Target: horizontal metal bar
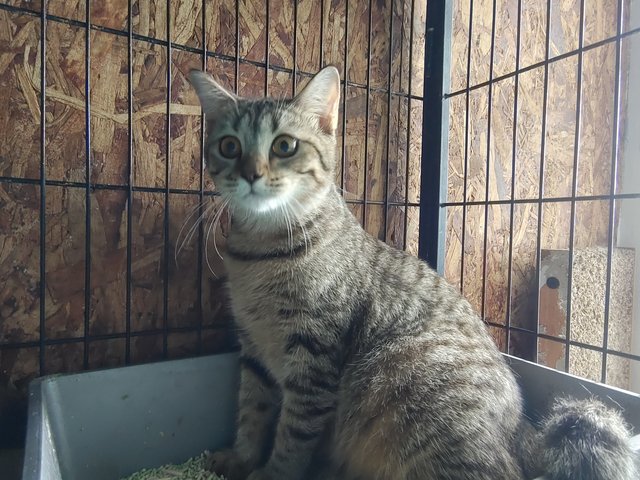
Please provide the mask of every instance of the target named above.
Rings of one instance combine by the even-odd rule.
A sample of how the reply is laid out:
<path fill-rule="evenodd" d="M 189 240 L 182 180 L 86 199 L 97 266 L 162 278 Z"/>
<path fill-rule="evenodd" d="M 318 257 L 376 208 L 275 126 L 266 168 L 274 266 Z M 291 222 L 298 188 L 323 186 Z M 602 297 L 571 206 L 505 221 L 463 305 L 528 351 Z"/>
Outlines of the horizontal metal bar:
<path fill-rule="evenodd" d="M 127 339 L 127 332 L 120 332 L 120 333 L 93 335 L 74 337 L 46 339 L 43 342 L 35 341 L 4 343 L 0 343 L 0 351 L 11 349 L 40 347 L 41 343 L 45 346 L 68 344 L 83 343 L 85 339 L 89 342 L 119 339 Z M 217 330 L 224 331 L 229 331 L 229 325 L 225 323 L 214 323 L 209 325 L 182 327 L 170 327 L 166 330 L 163 328 L 135 331 L 129 333 L 129 337 L 135 337 L 157 335 L 162 335 L 166 332 L 170 334 L 175 333 L 197 333 L 200 328 L 204 331 L 213 331 Z"/>
<path fill-rule="evenodd" d="M 512 325 L 508 327 L 504 325 L 485 320 L 485 324 L 494 327 L 513 332 L 525 333 L 533 336 L 539 338 L 563 344 L 567 343 L 572 346 L 588 349 L 590 350 L 613 355 L 636 361 L 640 361 L 640 354 L 633 354 L 617 350 L 609 349 L 571 340 L 567 342 L 564 337 L 558 337 L 541 333 L 536 333 L 536 331 L 514 326 Z"/>
<path fill-rule="evenodd" d="M 596 195 L 575 196 L 551 197 L 539 199 L 540 198 L 532 198 L 505 200 L 492 200 L 486 201 L 482 200 L 476 201 L 445 202 L 440 204 L 440 207 L 480 206 L 489 205 L 533 204 L 543 203 L 557 203 L 577 201 L 582 202 L 600 200 L 613 200 L 636 199 L 640 198 L 640 192 L 624 193 Z"/>
<path fill-rule="evenodd" d="M 371 200 L 367 199 L 366 202 L 362 200 L 346 200 L 345 198 L 345 203 L 349 204 L 358 205 L 373 205 L 395 207 L 415 207 L 419 208 L 421 204 L 414 202 L 406 202 L 383 201 Z"/>
<path fill-rule="evenodd" d="M 217 52 L 207 51 L 206 53 L 207 57 L 234 62 L 238 60 L 240 64 L 245 64 L 267 69 L 271 71 L 292 74 L 294 73 L 294 69 L 279 66 L 264 62 L 243 58 L 237 58 L 232 55 L 222 54 Z M 46 20 L 61 23 L 81 28 L 86 28 L 86 22 L 81 21 L 50 14 L 46 14 Z M 0 4 L 0 10 L 40 17 L 40 13 L 27 8 L 12 5 Z M 128 38 L 130 34 L 127 30 L 122 30 L 91 24 L 90 26 L 91 30 L 98 31 Z M 135 40 L 141 41 L 155 45 L 168 47 L 169 43 L 168 41 L 134 33 L 130 36 Z M 170 48 L 191 53 L 202 56 L 202 49 L 172 42 Z M 423 101 L 423 96 L 396 91 L 392 91 L 392 95 L 399 98 L 418 100 Z M 366 91 L 367 85 L 351 81 L 347 81 L 347 86 L 364 90 Z M 308 72 L 295 69 L 295 75 L 311 78 L 316 72 Z M 389 88 L 377 87 L 370 87 L 370 92 L 384 93 L 388 92 Z M 344 84 L 344 79 L 342 79 L 340 84 Z"/>
<path fill-rule="evenodd" d="M 581 52 L 586 52 L 611 43 L 614 43 L 627 37 L 640 33 L 640 27 L 635 28 L 617 35 L 611 36 L 583 47 L 563 53 L 545 60 L 541 61 L 496 77 L 488 81 L 483 82 L 452 92 L 445 94 L 445 98 L 450 98 L 464 94 L 513 77 L 527 72 L 562 60 L 578 54 Z"/>
<path fill-rule="evenodd" d="M 40 180 L 35 179 L 0 176 L 0 183 L 18 184 L 27 185 L 40 185 Z M 414 202 L 409 202 L 406 206 L 404 201 L 400 201 L 396 202 L 392 201 L 386 202 L 382 200 L 367 200 L 366 205 L 378 205 L 382 206 L 386 205 L 394 207 L 420 207 L 420 203 Z M 81 182 L 49 180 L 46 180 L 46 186 L 74 188 L 86 188 L 85 184 Z M 98 183 L 96 184 L 91 184 L 91 190 L 129 191 L 129 185 L 115 185 Z M 130 188 L 134 192 L 159 193 L 166 193 L 167 189 L 163 187 L 150 187 L 134 186 Z M 172 188 L 167 190 L 171 194 L 178 194 L 199 196 L 201 194 L 200 190 L 190 189 L 180 189 Z M 202 196 L 211 197 L 219 196 L 219 192 L 215 191 L 203 191 Z M 349 204 L 364 205 L 364 200 L 351 200 L 345 199 L 345 202 Z"/>
<path fill-rule="evenodd" d="M 36 179 L 0 176 L 0 183 L 20 184 L 29 185 L 40 185 L 40 180 Z M 64 181 L 46 179 L 46 186 L 52 186 L 74 188 L 86 188 L 86 184 L 82 182 Z M 98 183 L 90 184 L 90 190 L 104 190 L 125 191 L 129 191 L 129 185 L 118 185 Z M 164 193 L 168 190 L 164 187 L 155 187 L 133 186 L 130 188 L 135 192 L 160 193 Z M 200 190 L 193 189 L 184 189 L 170 188 L 168 193 L 177 194 L 200 195 Z M 217 196 L 220 194 L 215 191 L 203 191 L 204 196 Z"/>

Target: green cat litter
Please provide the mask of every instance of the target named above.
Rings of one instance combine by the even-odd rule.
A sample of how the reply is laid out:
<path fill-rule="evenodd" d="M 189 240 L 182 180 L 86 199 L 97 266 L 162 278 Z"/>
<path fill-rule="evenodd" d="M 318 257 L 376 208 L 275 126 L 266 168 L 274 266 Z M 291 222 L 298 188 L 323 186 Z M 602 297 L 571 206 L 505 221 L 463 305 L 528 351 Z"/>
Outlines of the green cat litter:
<path fill-rule="evenodd" d="M 192 458 L 181 464 L 171 464 L 162 466 L 157 468 L 143 469 L 122 480 L 223 480 L 225 479 L 210 472 L 205 469 L 205 461 L 207 453 L 206 452 L 198 456 Z"/>

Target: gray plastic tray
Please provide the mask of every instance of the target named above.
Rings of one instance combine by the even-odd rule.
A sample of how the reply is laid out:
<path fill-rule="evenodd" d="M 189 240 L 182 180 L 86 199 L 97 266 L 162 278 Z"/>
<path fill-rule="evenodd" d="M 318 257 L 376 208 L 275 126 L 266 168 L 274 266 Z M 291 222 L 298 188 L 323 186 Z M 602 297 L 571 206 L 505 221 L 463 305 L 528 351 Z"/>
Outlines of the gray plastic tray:
<path fill-rule="evenodd" d="M 237 354 L 225 354 L 175 361 L 171 361 L 85 373 L 45 377 L 35 380 L 30 386 L 28 430 L 23 480 L 116 480 L 143 468 L 184 461 L 206 449 L 216 449 L 232 443 L 238 375 Z"/>
<path fill-rule="evenodd" d="M 232 441 L 238 376 L 237 354 L 224 354 L 185 360 L 171 361 L 92 372 L 40 378 L 31 384 L 27 443 L 23 480 L 116 480 L 142 468 L 180 462 L 207 449 L 218 449 Z M 636 433 L 640 432 L 640 396 L 591 382 L 509 356 L 505 356 L 521 383 L 528 414 L 536 419 L 547 410 L 550 401 L 559 394 L 568 394 L 581 398 L 593 395 L 621 409 Z M 633 439 L 640 447 L 640 434 Z"/>

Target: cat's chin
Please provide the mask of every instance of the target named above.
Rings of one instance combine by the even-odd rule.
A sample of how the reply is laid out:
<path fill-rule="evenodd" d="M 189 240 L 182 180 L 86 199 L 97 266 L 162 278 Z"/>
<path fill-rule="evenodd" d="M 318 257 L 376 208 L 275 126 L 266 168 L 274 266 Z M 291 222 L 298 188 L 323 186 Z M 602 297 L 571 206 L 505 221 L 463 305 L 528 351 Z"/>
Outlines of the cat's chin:
<path fill-rule="evenodd" d="M 251 193 L 241 198 L 233 200 L 231 203 L 236 211 L 240 211 L 249 216 L 267 216 L 271 215 L 275 212 L 282 212 L 283 207 L 286 203 L 286 199 L 281 196 L 267 196 Z"/>

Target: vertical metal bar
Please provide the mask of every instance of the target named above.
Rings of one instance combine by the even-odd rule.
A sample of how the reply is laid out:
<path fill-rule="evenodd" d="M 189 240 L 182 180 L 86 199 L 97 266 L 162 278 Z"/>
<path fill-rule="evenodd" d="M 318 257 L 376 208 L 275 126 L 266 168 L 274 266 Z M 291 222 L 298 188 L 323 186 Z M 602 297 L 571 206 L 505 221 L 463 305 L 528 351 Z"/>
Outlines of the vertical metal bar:
<path fill-rule="evenodd" d="M 513 309 L 512 299 L 513 279 L 512 271 L 513 267 L 513 237 L 515 206 L 515 187 L 516 171 L 518 147 L 517 148 L 518 132 L 518 121 L 519 91 L 521 32 L 522 0 L 518 0 L 517 9 L 516 44 L 514 86 L 514 100 L 512 142 L 511 184 L 511 200 L 509 204 L 510 209 L 509 226 L 509 237 L 507 291 L 508 292 L 507 305 L 506 325 L 507 329 L 506 348 L 506 353 L 510 353 L 511 333 L 511 317 Z"/>
<path fill-rule="evenodd" d="M 171 66 L 172 58 L 171 23 L 171 0 L 167 0 L 166 19 L 167 49 L 167 87 L 166 110 L 166 144 L 165 182 L 164 201 L 165 205 L 164 212 L 164 226 L 163 261 L 164 265 L 163 294 L 163 358 L 167 358 L 168 354 L 168 317 L 169 275 L 169 225 L 170 217 L 169 210 L 170 206 L 169 195 L 170 189 L 171 123 L 171 88 L 172 84 L 171 80 L 172 70 Z"/>
<path fill-rule="evenodd" d="M 481 316 L 484 321 L 486 318 L 486 301 L 487 253 L 488 235 L 489 193 L 490 189 L 491 147 L 491 128 L 492 112 L 493 90 L 493 69 L 495 45 L 496 4 L 496 0 L 492 1 L 492 22 L 490 47 L 488 95 L 487 128 L 487 137 L 486 160 L 485 165 L 486 171 L 484 215 L 483 245 L 482 272 L 481 311 Z"/>
<path fill-rule="evenodd" d="M 235 32 L 236 36 L 235 51 L 235 93 L 238 94 L 239 92 L 239 80 L 240 40 L 240 24 L 239 17 L 240 19 L 239 6 L 239 0 L 235 0 Z"/>
<path fill-rule="evenodd" d="M 292 74 L 293 78 L 292 85 L 292 95 L 295 96 L 297 91 L 297 42 L 298 20 L 298 0 L 293 0 L 294 12 L 294 19 L 293 42 L 293 70 Z"/>
<path fill-rule="evenodd" d="M 362 225 L 366 230 L 368 193 L 367 195 L 368 186 L 369 138 L 369 124 L 371 88 L 371 57 L 372 49 L 371 45 L 372 41 L 372 0 L 369 0 L 368 5 L 368 35 L 367 39 L 368 43 L 367 48 L 367 60 L 365 105 L 364 160 L 363 184 L 364 188 L 363 193 L 362 218 Z"/>
<path fill-rule="evenodd" d="M 445 209 L 440 206 L 442 196 L 447 190 L 448 126 L 448 102 L 444 98 L 444 94 L 448 91 L 450 82 L 450 55 L 452 3 L 445 0 L 432 0 L 427 3 L 427 14 L 425 60 L 425 76 L 423 98 L 421 180 L 419 239 L 419 257 L 427 261 L 431 267 L 444 275 L 444 250 L 445 246 L 444 227 L 445 223 L 444 218 Z"/>
<path fill-rule="evenodd" d="M 39 375 L 44 375 L 46 371 L 45 362 L 46 318 L 45 312 L 46 306 L 46 250 L 45 246 L 46 234 L 46 127 L 46 37 L 47 30 L 46 25 L 47 0 L 41 0 L 40 25 L 40 61 L 41 65 L 40 86 L 40 189 L 39 255 L 40 257 L 39 270 L 39 308 Z"/>
<path fill-rule="evenodd" d="M 604 324 L 603 341 L 603 352 L 601 378 L 601 383 L 606 383 L 607 377 L 608 333 L 610 306 L 612 271 L 612 260 L 614 245 L 614 231 L 616 207 L 617 201 L 615 197 L 618 172 L 619 152 L 618 144 L 620 136 L 620 107 L 621 97 L 620 93 L 622 78 L 621 66 L 622 46 L 621 35 L 623 26 L 624 10 L 624 4 L 623 0 L 618 0 L 618 11 L 616 37 L 616 52 L 615 75 L 613 124 L 612 141 L 612 151 L 610 181 L 609 204 L 609 214 L 606 275 L 605 294 Z"/>
<path fill-rule="evenodd" d="M 265 45 L 265 74 L 264 95 L 268 97 L 269 87 L 269 69 L 270 41 L 270 1 L 266 0 L 265 4 L 266 12 L 266 23 L 265 30 L 266 34 Z"/>
<path fill-rule="evenodd" d="M 462 227 L 461 236 L 461 253 L 460 276 L 460 291 L 464 292 L 464 274 L 465 254 L 466 228 L 467 201 L 468 179 L 469 147 L 469 131 L 470 85 L 471 59 L 471 55 L 473 31 L 473 0 L 470 0 L 468 39 L 467 48 L 466 83 L 465 100 L 465 131 L 464 152 L 463 185 Z"/>
<path fill-rule="evenodd" d="M 324 46 L 323 42 L 324 36 L 324 4 L 325 0 L 320 0 L 320 44 L 319 67 L 321 70 L 324 66 Z"/>
<path fill-rule="evenodd" d="M 577 69 L 577 84 L 575 125 L 574 140 L 574 151 L 571 192 L 569 246 L 568 253 L 568 265 L 565 326 L 565 351 L 569 353 L 571 334 L 572 292 L 575 228 L 577 185 L 577 172 L 579 164 L 580 150 L 581 124 L 582 83 L 583 53 L 584 38 L 585 6 L 585 0 L 581 0 L 580 5 L 578 58 Z M 564 368 L 567 373 L 569 370 L 569 356 L 565 356 L 565 363 Z"/>
<path fill-rule="evenodd" d="M 347 86 L 348 80 L 348 54 L 349 50 L 348 46 L 349 38 L 349 0 L 345 0 L 345 4 L 344 43 L 344 62 L 343 85 L 343 100 L 342 138 L 341 172 L 340 188 L 345 195 L 345 177 L 346 157 L 347 151 L 346 146 L 347 124 L 347 96 L 348 90 Z"/>
<path fill-rule="evenodd" d="M 203 324 L 204 320 L 203 301 L 203 291 L 202 287 L 203 279 L 203 248 L 207 248 L 203 245 L 204 231 L 202 217 L 204 213 L 203 200 L 204 202 L 204 183 L 206 128 L 206 119 L 204 113 L 201 116 L 201 121 L 200 142 L 201 150 L 199 174 L 198 211 L 198 219 L 197 278 L 197 307 L 198 317 L 197 340 L 197 348 L 198 354 L 202 354 L 203 350 Z M 202 0 L 202 68 L 203 72 L 207 72 L 207 45 L 206 22 L 206 0 Z"/>
<path fill-rule="evenodd" d="M 409 19 L 410 24 L 409 37 L 409 58 L 408 81 L 407 104 L 407 119 L 406 142 L 406 156 L 405 160 L 406 164 L 405 173 L 405 187 L 404 210 L 403 241 L 403 250 L 406 250 L 407 244 L 408 222 L 408 204 L 409 188 L 410 166 L 410 153 L 411 131 L 411 107 L 413 64 L 413 31 L 415 7 L 415 0 L 411 0 L 410 14 Z"/>
<path fill-rule="evenodd" d="M 544 77 L 543 84 L 543 95 L 541 137 L 541 145 L 538 193 L 537 210 L 536 266 L 536 279 L 535 283 L 536 287 L 536 295 L 535 297 L 537 314 L 536 318 L 536 338 L 539 339 L 539 328 L 540 324 L 539 319 L 539 282 L 541 266 L 541 249 L 542 209 L 543 204 L 542 200 L 544 195 L 544 174 L 546 147 L 546 126 L 548 99 L 548 87 L 550 47 L 551 0 L 547 0 L 545 36 L 545 44 Z M 538 361 L 538 346 L 536 344 L 535 360 L 537 364 Z M 566 350 L 565 354 L 568 357 L 570 351 Z"/>
<path fill-rule="evenodd" d="M 131 316 L 132 294 L 132 241 L 133 175 L 133 129 L 132 125 L 133 115 L 133 84 L 132 80 L 133 58 L 133 29 L 132 0 L 128 0 L 128 26 L 127 49 L 127 85 L 128 107 L 127 115 L 128 121 L 127 125 L 128 131 L 128 153 L 127 176 L 128 180 L 127 191 L 127 234 L 126 251 L 126 284 L 125 327 L 126 331 L 125 350 L 125 364 L 131 364 Z"/>
<path fill-rule="evenodd" d="M 387 140 L 386 145 L 385 178 L 384 193 L 384 215 L 383 219 L 384 231 L 384 242 L 388 241 L 389 191 L 389 159 L 391 152 L 391 119 L 392 97 L 392 78 L 393 56 L 393 38 L 394 12 L 395 0 L 390 0 L 389 29 L 389 34 L 388 38 L 389 46 L 388 71 L 387 82 L 388 89 L 387 94 L 387 123 L 386 136 Z"/>
<path fill-rule="evenodd" d="M 85 0 L 85 20 L 86 24 L 85 31 L 85 130 L 86 134 L 85 143 L 85 269 L 84 316 L 83 369 L 89 369 L 89 344 L 88 339 L 90 328 L 91 296 L 91 184 L 91 127 L 90 123 L 91 119 L 90 100 L 90 25 L 91 16 L 90 9 L 90 0 Z"/>

